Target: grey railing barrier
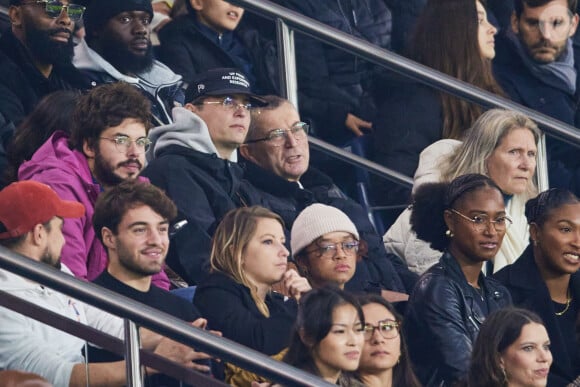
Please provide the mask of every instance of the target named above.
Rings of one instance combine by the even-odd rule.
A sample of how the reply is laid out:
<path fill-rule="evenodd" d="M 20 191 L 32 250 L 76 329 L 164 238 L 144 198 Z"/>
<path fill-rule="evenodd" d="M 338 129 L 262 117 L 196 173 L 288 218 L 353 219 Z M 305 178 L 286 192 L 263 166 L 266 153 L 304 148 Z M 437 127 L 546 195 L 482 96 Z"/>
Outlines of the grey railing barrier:
<path fill-rule="evenodd" d="M 333 386 L 313 375 L 288 365 L 272 359 L 256 351 L 224 338 L 218 337 L 208 332 L 193 327 L 189 324 L 172 316 L 91 283 L 84 282 L 44 264 L 31 260 L 4 247 L 0 246 L 0 268 L 22 276 L 86 303 L 133 322 L 172 339 L 207 353 L 224 361 L 232 363 L 273 381 L 284 385 L 301 386 Z"/>
<path fill-rule="evenodd" d="M 292 50 L 290 53 L 286 52 L 280 58 L 285 60 L 293 53 L 292 31 L 297 31 L 356 55 L 370 62 L 386 68 L 442 91 L 478 104 L 486 108 L 495 107 L 514 110 L 525 114 L 540 125 L 548 135 L 552 136 L 576 146 L 580 146 L 580 132 L 572 126 L 525 107 L 507 99 L 483 90 L 427 67 L 387 50 L 375 46 L 364 40 L 357 38 L 267 0 L 231 0 L 230 2 L 270 19 L 276 20 L 279 29 L 285 24 L 290 32 L 278 30 L 279 39 L 286 39 L 283 45 L 279 45 L 280 50 L 285 51 L 289 46 Z M 544 171 L 538 169 L 540 190 L 547 188 L 547 180 L 545 155 L 540 152 L 538 165 L 543 167 Z M 340 155 L 341 160 L 347 160 L 351 163 L 367 169 L 371 172 L 384 176 L 384 171 L 377 170 L 373 164 L 362 165 L 351 155 Z M 281 63 L 282 74 L 286 79 L 290 76 L 295 77 L 296 72 L 293 60 L 288 63 Z M 287 87 L 295 87 L 296 79 L 284 81 L 283 85 Z M 286 96 L 296 96 L 296 91 L 286 89 Z M 390 175 L 389 180 L 400 181 L 397 177 Z M 542 150 L 545 145 L 541 144 Z"/>

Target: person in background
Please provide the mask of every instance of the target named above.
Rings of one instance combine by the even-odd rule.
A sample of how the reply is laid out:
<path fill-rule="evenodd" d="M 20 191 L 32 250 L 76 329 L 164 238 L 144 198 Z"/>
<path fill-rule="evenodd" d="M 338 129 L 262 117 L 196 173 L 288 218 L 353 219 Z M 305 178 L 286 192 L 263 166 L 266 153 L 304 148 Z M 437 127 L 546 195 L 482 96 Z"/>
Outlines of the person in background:
<path fill-rule="evenodd" d="M 383 298 L 377 295 L 366 295 L 359 298 L 365 320 L 365 343 L 363 347 L 360 363 L 356 373 L 357 378 L 368 387 L 396 387 L 400 386 L 411 387 L 422 387 L 414 373 L 409 356 L 405 338 L 402 334 L 402 317 L 398 314 L 393 306 Z"/>
<path fill-rule="evenodd" d="M 554 360 L 548 379 L 548 386 L 562 386 L 572 382 L 580 373 L 580 343 L 576 331 L 576 323 L 580 305 L 580 275 L 577 271 L 580 267 L 580 200 L 572 193 L 564 189 L 552 188 L 527 201 L 525 213 L 530 226 L 530 244 L 517 261 L 496 273 L 494 277 L 509 289 L 515 306 L 528 309 L 538 314 L 542 319 L 550 337 L 552 355 Z"/>
<path fill-rule="evenodd" d="M 122 81 L 132 85 L 149 98 L 151 105 L 150 114 L 155 125 L 168 124 L 172 122 L 171 111 L 173 107 L 182 105 L 184 101 L 181 76 L 177 75 L 161 62 L 155 60 L 150 35 L 150 25 L 153 14 L 151 0 L 93 0 L 88 5 L 83 19 L 86 31 L 85 39 L 80 41 L 75 47 L 74 65 L 93 86 L 108 83 Z"/>
<path fill-rule="evenodd" d="M 506 213 L 501 190 L 490 178 L 477 174 L 466 174 L 458 177 L 449 183 L 430 183 L 420 186 L 415 194 L 411 218 L 411 224 L 418 237 L 430 243 L 432 247 L 444 251 L 440 261 L 423 274 L 408 301 L 403 329 L 408 343 L 410 356 L 421 383 L 428 385 L 450 385 L 462 379 L 467 373 L 472 345 L 484 320 L 492 312 L 512 303 L 508 290 L 495 280 L 484 276 L 481 272 L 483 264 L 497 254 L 510 221 Z"/>
<path fill-rule="evenodd" d="M 474 344 L 471 362 L 466 381 L 462 386 L 471 387 L 483 387 L 498 386 L 513 387 L 524 386 L 545 387 L 547 383 L 549 370 L 553 360 L 550 349 L 551 341 L 540 317 L 529 310 L 511 307 L 498 310 L 491 314 L 482 325 L 478 336 Z M 555 384 L 560 387 L 565 384 Z"/>
<path fill-rule="evenodd" d="M 303 117 L 313 125 L 317 136 L 336 145 L 343 145 L 354 138 L 372 130 L 376 111 L 376 104 L 371 93 L 373 84 L 374 66 L 343 50 L 316 40 L 304 34 L 295 34 L 296 58 L 300 111 Z M 385 49 L 390 49 L 391 37 L 392 15 L 383 0 L 357 0 L 345 1 L 325 0 L 277 0 L 280 4 L 301 14 Z"/>
<path fill-rule="evenodd" d="M 379 113 L 374 125 L 373 158 L 376 162 L 411 177 L 417 168 L 420 152 L 429 145 L 441 139 L 452 139 L 461 140 L 467 130 L 484 111 L 480 106 L 396 74 L 388 74 L 387 78 L 377 81 L 379 108 Z M 485 9 L 480 1 L 452 0 L 428 0 L 415 26 L 407 55 L 416 62 L 490 92 L 504 95 L 492 74 L 492 60 L 495 56 L 494 36 L 498 30 L 489 23 Z M 373 179 L 373 187 L 376 204 L 400 204 L 409 202 L 409 189 L 378 179 Z M 464 15 L 461 17 L 454 17 L 450 15 Z"/>
<path fill-rule="evenodd" d="M 421 153 L 419 166 L 415 172 L 414 191 L 425 182 L 450 181 L 458 176 L 469 173 L 478 173 L 489 176 L 502 190 L 507 211 L 513 223 L 507 231 L 501 246 L 493 262 L 493 271 L 490 262 L 485 267 L 488 273 L 499 270 L 506 265 L 515 261 L 525 249 L 528 239 L 528 228 L 524 212 L 525 202 L 536 194 L 537 190 L 534 180 L 536 167 L 537 145 L 540 138 L 540 132 L 536 124 L 526 116 L 516 112 L 500 109 L 491 109 L 480 116 L 466 134 L 462 142 L 450 139 L 440 140 L 429 146 Z M 409 221 L 411 210 L 407 208 L 386 233 L 383 238 L 386 250 L 404 259 L 412 270 L 420 274 L 424 272 L 439 259 L 441 252 L 430 248 L 426 242 L 418 239 L 411 229 Z"/>
<path fill-rule="evenodd" d="M 278 66 L 275 43 L 261 35 L 258 31 L 247 24 L 240 24 L 245 10 L 224 0 L 186 0 L 187 14 L 178 17 L 164 27 L 159 33 L 160 44 L 159 51 L 159 59 L 177 73 L 183 76 L 185 84 L 189 85 L 197 75 L 213 68 L 238 68 L 247 76 L 256 94 L 278 94 Z"/>
<path fill-rule="evenodd" d="M 33 110 L 16 129 L 15 135 L 10 144 L 7 151 L 7 157 L 10 163 L 5 174 L 5 180 L 8 184 L 17 180 L 18 169 L 23 162 L 30 160 L 35 152 L 58 130 L 70 134 L 71 128 L 71 117 L 76 107 L 76 103 L 81 95 L 80 92 L 71 90 L 60 90 L 52 93 L 44 97 Z"/>

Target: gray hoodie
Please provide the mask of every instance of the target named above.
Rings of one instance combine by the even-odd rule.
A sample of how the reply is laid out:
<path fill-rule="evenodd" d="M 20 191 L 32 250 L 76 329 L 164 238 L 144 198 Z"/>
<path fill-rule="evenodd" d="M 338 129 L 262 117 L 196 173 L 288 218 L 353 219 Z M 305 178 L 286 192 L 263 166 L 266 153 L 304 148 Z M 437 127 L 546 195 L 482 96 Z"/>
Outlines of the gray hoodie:
<path fill-rule="evenodd" d="M 161 150 L 170 145 L 178 145 L 192 149 L 202 153 L 219 155 L 218 151 L 211 139 L 207 125 L 199 116 L 187 109 L 182 107 L 177 107 L 172 110 L 173 123 L 157 127 L 153 129 L 149 132 L 149 139 L 153 142 L 150 148 L 147 152 L 147 160 L 151 160 L 159 154 Z M 237 152 L 233 151 L 228 160 L 232 162 L 237 162 Z"/>

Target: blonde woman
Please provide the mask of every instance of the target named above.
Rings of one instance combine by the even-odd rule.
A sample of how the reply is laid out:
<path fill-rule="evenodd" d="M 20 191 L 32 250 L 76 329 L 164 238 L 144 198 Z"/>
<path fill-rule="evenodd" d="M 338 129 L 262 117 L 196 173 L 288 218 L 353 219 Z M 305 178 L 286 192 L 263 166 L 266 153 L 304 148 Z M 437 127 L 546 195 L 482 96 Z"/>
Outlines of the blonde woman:
<path fill-rule="evenodd" d="M 222 332 L 223 336 L 268 355 L 275 355 L 287 347 L 297 311 L 297 301 L 303 292 L 310 290 L 309 282 L 294 270 L 288 270 L 287 265 L 289 252 L 285 246 L 285 237 L 282 219 L 276 214 L 262 207 L 254 206 L 236 209 L 227 213 L 215 232 L 210 260 L 211 264 L 211 273 L 196 289 L 194 303 L 208 322 L 208 327 Z M 281 281 L 286 293 L 293 297 L 287 298 L 271 291 L 272 285 Z"/>
<path fill-rule="evenodd" d="M 448 182 L 461 175 L 471 173 L 483 174 L 491 178 L 501 189 L 506 206 L 506 210 L 513 222 L 505 237 L 501 247 L 493 261 L 494 272 L 515 261 L 525 249 L 529 238 L 527 222 L 524 214 L 525 202 L 536 195 L 537 189 L 534 181 L 536 166 L 537 143 L 541 134 L 536 124 L 526 116 L 516 112 L 499 109 L 492 109 L 481 115 L 466 135 L 463 142 L 449 139 L 437 141 L 422 152 L 418 169 L 415 174 L 414 192 L 421 184 L 429 182 Z M 421 274 L 440 259 L 441 252 L 433 249 L 425 242 L 417 238 L 410 228 L 409 220 L 410 210 L 405 210 L 383 237 L 386 250 L 404 259 L 411 270 Z"/>

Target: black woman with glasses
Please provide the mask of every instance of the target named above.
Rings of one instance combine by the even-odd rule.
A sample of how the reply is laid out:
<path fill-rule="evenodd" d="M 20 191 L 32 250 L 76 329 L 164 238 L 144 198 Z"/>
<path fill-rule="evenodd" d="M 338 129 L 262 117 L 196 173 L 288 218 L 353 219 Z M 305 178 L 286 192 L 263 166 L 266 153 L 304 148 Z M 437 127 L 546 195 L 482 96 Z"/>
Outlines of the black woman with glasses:
<path fill-rule="evenodd" d="M 364 333 L 365 344 L 364 344 L 358 369 L 356 373 L 357 378 L 368 387 L 417 387 L 421 386 L 413 371 L 411 362 L 409 358 L 405 337 L 401 334 L 402 324 L 402 319 L 393 306 L 383 298 L 377 295 L 366 295 L 359 298 L 365 320 Z"/>
<path fill-rule="evenodd" d="M 554 188 L 543 192 L 527 202 L 525 212 L 530 228 L 530 244 L 518 260 L 493 276 L 508 288 L 512 296 L 514 305 L 534 311 L 541 317 L 550 337 L 553 362 L 548 379 L 548 386 L 562 386 L 572 382 L 580 373 L 580 345 L 576 331 L 577 317 L 580 310 L 580 275 L 577 271 L 580 267 L 580 200 L 572 193 L 563 189 Z"/>
<path fill-rule="evenodd" d="M 468 369 L 472 345 L 484 320 L 488 314 L 511 303 L 511 298 L 506 288 L 493 279 L 485 277 L 481 271 L 483 264 L 495 256 L 511 221 L 507 215 L 501 190 L 491 178 L 478 174 L 468 174 L 457 177 L 449 183 L 428 183 L 420 186 L 415 193 L 411 217 L 411 224 L 418 237 L 430 243 L 433 248 L 444 251 L 439 261 L 422 275 L 409 299 L 403 330 L 408 342 L 410 355 L 420 381 L 427 386 L 449 386 L 464 377 Z"/>

